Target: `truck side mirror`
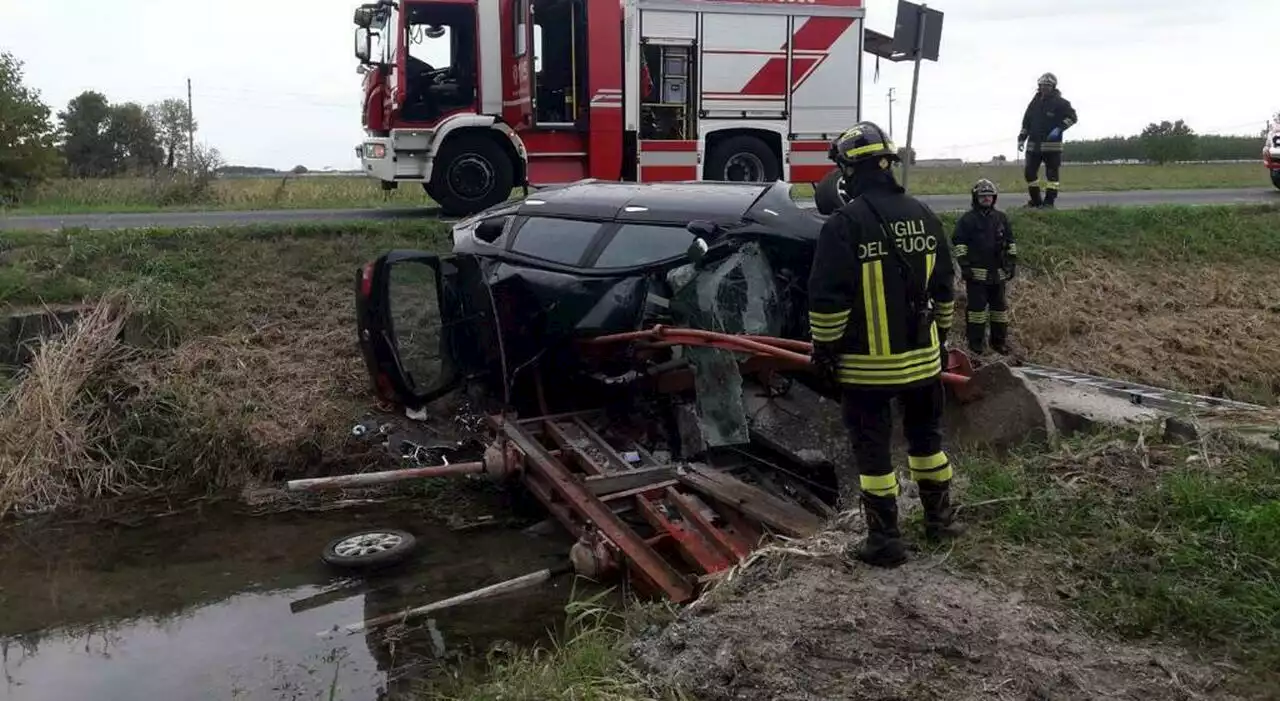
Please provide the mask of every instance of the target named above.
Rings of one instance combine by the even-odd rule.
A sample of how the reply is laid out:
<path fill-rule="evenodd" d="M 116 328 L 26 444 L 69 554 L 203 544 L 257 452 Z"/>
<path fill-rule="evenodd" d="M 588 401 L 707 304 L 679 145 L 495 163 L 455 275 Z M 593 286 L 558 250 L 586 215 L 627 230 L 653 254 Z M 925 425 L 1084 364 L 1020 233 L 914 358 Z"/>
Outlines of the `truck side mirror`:
<path fill-rule="evenodd" d="M 359 27 L 355 33 L 355 56 L 363 63 L 368 63 L 371 56 L 371 35 L 369 29 L 365 27 Z"/>

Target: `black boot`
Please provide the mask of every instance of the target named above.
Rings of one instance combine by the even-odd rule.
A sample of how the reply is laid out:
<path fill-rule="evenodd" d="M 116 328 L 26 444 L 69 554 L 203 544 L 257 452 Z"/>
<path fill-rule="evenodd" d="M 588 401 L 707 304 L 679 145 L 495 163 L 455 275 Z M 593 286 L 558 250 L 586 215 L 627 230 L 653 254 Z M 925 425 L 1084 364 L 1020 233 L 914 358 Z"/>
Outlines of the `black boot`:
<path fill-rule="evenodd" d="M 864 514 L 868 529 L 867 537 L 857 556 L 859 560 L 876 567 L 892 568 L 903 564 L 907 559 L 907 553 L 901 538 L 901 534 L 898 523 L 898 507 L 896 497 L 884 497 L 871 495 L 864 492 L 861 497 Z"/>
<path fill-rule="evenodd" d="M 1003 355 L 1010 355 L 1010 349 L 1007 339 L 1007 324 L 991 323 L 990 344 L 993 350 L 997 353 Z"/>
<path fill-rule="evenodd" d="M 965 526 L 955 521 L 955 515 L 950 496 L 950 482 L 938 482 L 922 480 L 917 483 L 924 512 L 925 537 L 932 540 L 958 537 L 967 530 Z"/>
<path fill-rule="evenodd" d="M 967 323 L 967 340 L 968 346 L 971 352 L 976 355 L 982 355 L 985 351 L 985 333 L 986 329 L 985 325 Z"/>
<path fill-rule="evenodd" d="M 1028 185 L 1028 191 L 1030 199 L 1026 206 L 1029 208 L 1038 208 L 1042 207 L 1043 203 L 1041 196 L 1041 188 L 1037 185 Z"/>
<path fill-rule="evenodd" d="M 1058 195 L 1058 190 L 1055 188 L 1050 188 L 1045 191 L 1044 198 L 1044 207 L 1049 208 L 1055 207 L 1055 203 Z"/>

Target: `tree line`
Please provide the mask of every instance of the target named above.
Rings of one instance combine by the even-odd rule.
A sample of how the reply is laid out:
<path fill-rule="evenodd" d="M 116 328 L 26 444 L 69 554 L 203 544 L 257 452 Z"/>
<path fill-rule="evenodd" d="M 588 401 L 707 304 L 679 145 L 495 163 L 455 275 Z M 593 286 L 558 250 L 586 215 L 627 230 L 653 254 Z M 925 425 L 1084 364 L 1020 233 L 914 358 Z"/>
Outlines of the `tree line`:
<path fill-rule="evenodd" d="M 221 164 L 217 150 L 193 140 L 198 127 L 186 102 L 176 97 L 145 106 L 135 102 L 113 103 L 99 91 L 87 91 L 77 96 L 56 114 L 40 97 L 38 92 L 24 83 L 23 63 L 9 52 L 0 52 L 0 203 L 17 200 L 25 189 L 52 177 L 101 178 L 127 175 L 172 179 L 177 175 L 189 180 L 207 181 Z"/>
<path fill-rule="evenodd" d="M 1265 128 L 1255 136 L 1239 135 L 1198 134 L 1182 120 L 1151 123 L 1139 135 L 1114 137 L 1069 142 L 1064 151 L 1064 162 L 1095 162 L 1119 160 L 1162 164 L 1177 161 L 1248 160 L 1261 159 L 1262 141 L 1266 134 Z"/>

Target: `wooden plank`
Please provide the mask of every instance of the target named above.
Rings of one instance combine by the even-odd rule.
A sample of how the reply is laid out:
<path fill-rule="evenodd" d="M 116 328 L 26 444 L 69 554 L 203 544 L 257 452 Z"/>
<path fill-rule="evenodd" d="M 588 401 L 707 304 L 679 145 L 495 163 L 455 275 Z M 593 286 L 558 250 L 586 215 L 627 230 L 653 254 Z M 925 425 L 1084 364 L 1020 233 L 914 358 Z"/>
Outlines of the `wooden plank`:
<path fill-rule="evenodd" d="M 663 466 L 587 477 L 583 482 L 594 495 L 601 496 L 639 488 L 647 488 L 640 491 L 646 491 L 654 485 L 675 479 L 675 469 L 670 466 Z"/>
<path fill-rule="evenodd" d="M 605 502 L 611 502 L 632 497 L 648 495 L 649 494 L 660 494 L 663 489 L 679 485 L 679 482 L 675 479 L 670 480 L 640 487 L 633 489 L 613 493 L 600 496 L 600 499 Z M 614 513 L 620 513 L 633 508 L 629 505 L 624 507 L 614 507 Z"/>
<path fill-rule="evenodd" d="M 723 472 L 699 465 L 688 465 L 684 474 L 678 475 L 681 483 L 703 494 L 730 506 L 783 534 L 792 537 L 806 537 L 819 531 L 824 523 L 820 518 L 802 508 L 737 479 Z"/>

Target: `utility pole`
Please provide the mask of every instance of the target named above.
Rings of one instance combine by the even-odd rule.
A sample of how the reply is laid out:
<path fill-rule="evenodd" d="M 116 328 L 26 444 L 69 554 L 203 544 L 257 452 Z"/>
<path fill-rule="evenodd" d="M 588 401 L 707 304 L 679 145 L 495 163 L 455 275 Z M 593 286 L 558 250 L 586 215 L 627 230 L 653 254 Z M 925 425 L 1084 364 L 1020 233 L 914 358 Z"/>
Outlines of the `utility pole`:
<path fill-rule="evenodd" d="M 187 79 L 188 106 L 187 125 L 189 145 L 188 160 L 188 170 L 193 175 L 195 171 L 194 131 L 194 117 L 192 95 L 192 82 L 190 78 Z"/>
<path fill-rule="evenodd" d="M 888 127 L 889 137 L 893 137 L 894 124 L 893 119 L 893 105 L 896 100 L 894 94 L 896 88 L 890 87 L 888 91 L 888 119 L 889 123 Z"/>

